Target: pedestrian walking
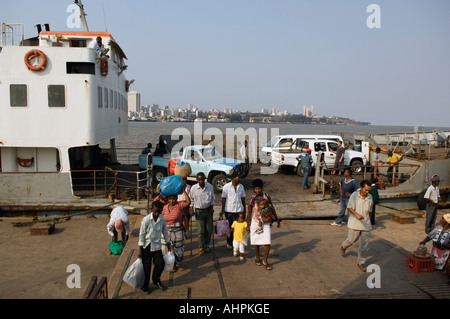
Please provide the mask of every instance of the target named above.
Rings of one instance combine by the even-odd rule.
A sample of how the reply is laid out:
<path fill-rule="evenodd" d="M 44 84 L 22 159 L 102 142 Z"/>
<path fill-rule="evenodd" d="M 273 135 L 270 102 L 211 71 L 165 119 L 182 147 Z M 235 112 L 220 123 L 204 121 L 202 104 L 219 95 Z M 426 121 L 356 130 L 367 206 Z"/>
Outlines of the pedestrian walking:
<path fill-rule="evenodd" d="M 166 287 L 162 285 L 160 278 L 165 266 L 161 246 L 162 235 L 167 243 L 170 241 L 168 230 L 165 218 L 161 214 L 163 207 L 162 203 L 158 201 L 153 201 L 151 208 L 151 213 L 143 218 L 140 229 L 138 245 L 139 245 L 139 253 L 138 257 L 143 259 L 142 260 L 145 276 L 144 284 L 142 290 L 147 293 L 149 292 L 149 285 L 152 261 L 154 266 L 152 277 L 153 284 L 159 289 L 166 290 Z M 169 244 L 167 244 L 167 248 L 169 248 Z"/>
<path fill-rule="evenodd" d="M 431 180 L 431 184 L 428 188 L 423 198 L 426 200 L 426 210 L 425 231 L 428 235 L 434 228 L 436 221 L 437 213 L 437 209 L 438 203 L 440 199 L 439 187 L 440 179 L 438 175 L 434 175 Z"/>
<path fill-rule="evenodd" d="M 204 255 L 205 251 L 207 253 L 211 252 L 209 245 L 211 241 L 211 237 L 213 232 L 213 215 L 214 211 L 213 207 L 215 199 L 213 187 L 210 183 L 205 182 L 206 178 L 204 172 L 199 172 L 196 176 L 197 184 L 192 186 L 189 195 L 191 200 L 190 211 L 191 217 L 195 215 L 197 227 L 199 246 L 199 255 Z"/>
<path fill-rule="evenodd" d="M 305 154 L 303 154 L 296 158 L 300 163 L 301 165 L 301 171 L 303 175 L 303 178 L 301 188 L 304 189 L 310 188 L 308 184 L 308 178 L 311 171 L 311 167 L 313 160 L 311 154 L 312 150 L 308 147 Z"/>
<path fill-rule="evenodd" d="M 245 169 L 246 171 L 250 169 L 249 160 L 249 156 L 248 143 L 246 139 L 241 147 L 239 151 L 240 151 L 241 160 L 245 163 Z"/>
<path fill-rule="evenodd" d="M 179 202 L 178 199 L 178 195 L 172 195 L 168 196 L 168 204 L 163 207 L 162 214 L 165 217 L 170 239 L 172 246 L 171 248 L 176 251 L 179 260 L 175 262 L 172 272 L 176 272 L 179 266 L 178 262 L 180 262 L 183 260 L 184 250 L 184 229 L 183 225 L 184 209 L 189 207 L 191 202 L 190 198 L 186 192 L 186 187 L 184 187 L 183 192 L 184 197 L 187 200 Z M 163 245 L 167 243 L 163 237 L 162 240 L 162 252 L 164 256 L 168 252 Z"/>
<path fill-rule="evenodd" d="M 239 213 L 239 215 L 238 220 L 234 221 L 230 228 L 230 230 L 228 234 L 228 238 L 230 238 L 233 232 L 233 255 L 237 257 L 239 253 L 240 255 L 240 261 L 244 261 L 245 248 L 246 244 L 244 241 L 244 237 L 246 232 L 247 227 L 247 223 L 245 220 L 244 215 L 243 213 Z"/>
<path fill-rule="evenodd" d="M 261 261 L 259 249 L 260 246 L 264 246 L 264 255 L 262 263 L 267 270 L 272 270 L 272 268 L 268 261 L 271 242 L 271 223 L 262 223 L 262 231 L 257 231 L 260 229 L 259 224 L 261 220 L 261 212 L 259 203 L 265 199 L 272 208 L 271 212 L 273 215 L 273 221 L 277 221 L 277 227 L 280 227 L 280 223 L 270 197 L 267 193 L 263 192 L 263 182 L 260 178 L 253 181 L 253 189 L 254 195 L 253 195 L 248 208 L 247 223 L 247 231 L 250 235 L 250 244 L 254 246 L 255 252 L 255 263 L 257 266 L 261 266 Z"/>
<path fill-rule="evenodd" d="M 368 180 L 363 180 L 360 184 L 360 189 L 352 193 L 349 200 L 347 208 L 349 210 L 348 231 L 347 239 L 341 244 L 340 251 L 342 256 L 344 257 L 347 249 L 352 245 L 360 238 L 360 243 L 358 252 L 357 265 L 361 271 L 365 272 L 366 268 L 364 264 L 366 260 L 366 253 L 370 237 L 370 233 L 372 228 L 370 221 L 370 212 L 372 208 L 372 204 L 373 200 L 371 195 L 369 194 L 371 187 L 371 182 Z"/>
<path fill-rule="evenodd" d="M 344 178 L 340 181 L 339 185 L 340 191 L 340 210 L 338 216 L 335 220 L 331 225 L 336 226 L 342 226 L 344 222 L 346 215 L 346 211 L 350 195 L 359 188 L 358 183 L 354 180 L 352 176 L 352 172 L 351 168 L 346 168 L 344 171 Z"/>
<path fill-rule="evenodd" d="M 374 175 L 371 180 L 372 182 L 371 188 L 370 192 L 369 192 L 373 199 L 372 210 L 370 214 L 371 225 L 375 225 L 375 218 L 376 210 L 376 206 L 379 202 L 379 196 L 377 184 L 377 179 Z"/>
<path fill-rule="evenodd" d="M 336 154 L 332 175 L 333 175 L 336 173 L 336 169 L 338 171 L 338 175 L 341 175 L 344 169 L 344 159 L 345 149 L 342 145 L 342 143 L 341 141 L 337 141 L 338 146 L 336 150 L 337 151 L 331 151 Z"/>
<path fill-rule="evenodd" d="M 232 177 L 232 181 L 228 183 L 223 186 L 222 195 L 222 208 L 220 213 L 220 217 L 223 217 L 224 214 L 230 225 L 238 219 L 239 213 L 243 213 L 245 218 L 246 211 L 245 202 L 245 191 L 243 186 L 240 182 L 240 176 L 236 175 Z M 233 239 L 230 235 L 229 239 L 227 236 L 227 248 L 232 250 Z"/>

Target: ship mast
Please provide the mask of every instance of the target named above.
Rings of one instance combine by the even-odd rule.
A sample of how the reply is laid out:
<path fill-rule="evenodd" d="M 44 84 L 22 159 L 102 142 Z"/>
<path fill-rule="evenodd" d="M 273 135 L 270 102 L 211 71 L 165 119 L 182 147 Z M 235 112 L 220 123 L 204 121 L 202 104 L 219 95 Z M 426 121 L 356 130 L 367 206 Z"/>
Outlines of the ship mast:
<path fill-rule="evenodd" d="M 74 3 L 78 5 L 80 9 L 80 18 L 82 19 L 84 31 L 89 31 L 86 19 L 86 14 L 85 14 L 83 6 L 81 0 L 75 0 Z"/>

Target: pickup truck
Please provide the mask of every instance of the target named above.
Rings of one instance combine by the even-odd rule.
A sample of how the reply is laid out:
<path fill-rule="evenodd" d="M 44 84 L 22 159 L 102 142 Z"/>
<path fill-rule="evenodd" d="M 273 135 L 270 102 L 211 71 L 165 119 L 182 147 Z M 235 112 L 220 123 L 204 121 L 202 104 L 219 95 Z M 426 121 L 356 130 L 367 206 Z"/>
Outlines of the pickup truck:
<path fill-rule="evenodd" d="M 296 159 L 309 148 L 313 151 L 311 153 L 313 160 L 312 168 L 315 167 L 317 159 L 317 152 L 322 151 L 327 169 L 333 169 L 336 155 L 333 151 L 337 151 L 338 143 L 334 140 L 302 139 L 296 139 L 289 149 L 272 149 L 271 158 L 272 163 L 279 166 L 290 166 L 298 175 L 302 176 L 300 163 Z M 352 167 L 354 173 L 358 173 L 362 171 L 362 166 L 367 164 L 367 159 L 362 152 L 346 149 L 344 155 L 344 166 L 348 166 Z"/>
<path fill-rule="evenodd" d="M 235 171 L 241 177 L 247 176 L 248 169 L 243 161 L 228 158 L 224 158 L 214 147 L 205 145 L 192 145 L 184 148 L 183 153 L 180 160 L 190 164 L 192 172 L 188 179 L 189 180 L 196 180 L 196 173 L 203 172 L 207 178 L 207 181 L 212 184 L 215 191 L 222 191 L 223 186 L 231 180 L 231 176 Z M 167 168 L 170 155 L 162 157 L 160 156 L 153 156 L 153 176 L 156 183 L 159 183 L 163 177 L 167 176 Z M 147 169 L 147 155 L 143 154 L 139 156 L 138 162 L 141 169 Z"/>
<path fill-rule="evenodd" d="M 344 146 L 344 142 L 341 136 L 337 135 L 327 135 L 323 134 L 317 135 L 310 135 L 312 134 L 307 135 L 303 134 L 304 135 L 294 135 L 278 135 L 273 137 L 266 145 L 261 148 L 261 159 L 269 160 L 271 156 L 272 149 L 281 150 L 289 150 L 293 144 L 295 140 L 304 139 L 312 140 L 310 139 L 326 140 L 341 141 Z"/>

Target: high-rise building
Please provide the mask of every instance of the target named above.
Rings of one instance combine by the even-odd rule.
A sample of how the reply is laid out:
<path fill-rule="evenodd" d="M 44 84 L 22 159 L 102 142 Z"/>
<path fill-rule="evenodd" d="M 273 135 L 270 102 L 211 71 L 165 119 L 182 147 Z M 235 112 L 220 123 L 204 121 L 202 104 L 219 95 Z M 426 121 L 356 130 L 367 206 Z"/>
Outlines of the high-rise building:
<path fill-rule="evenodd" d="M 139 113 L 140 111 L 140 102 L 141 104 L 140 97 L 140 93 L 139 93 L 135 91 L 132 91 L 128 93 L 128 111 Z"/>
<path fill-rule="evenodd" d="M 305 104 L 303 107 L 303 116 L 309 117 L 313 117 L 314 115 L 314 106 L 312 106 L 312 105 L 308 107 Z"/>

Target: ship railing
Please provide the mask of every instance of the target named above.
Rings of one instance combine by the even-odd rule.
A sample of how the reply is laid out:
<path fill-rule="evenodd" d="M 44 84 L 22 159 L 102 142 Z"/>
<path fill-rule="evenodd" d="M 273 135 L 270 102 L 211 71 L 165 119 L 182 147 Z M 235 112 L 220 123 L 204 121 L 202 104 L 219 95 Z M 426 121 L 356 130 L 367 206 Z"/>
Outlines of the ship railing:
<path fill-rule="evenodd" d="M 372 165 L 359 165 L 357 171 L 353 170 L 353 176 L 358 180 L 366 179 L 371 180 L 375 177 L 375 182 L 379 188 L 394 187 L 412 178 L 421 166 L 420 164 L 404 163 L 400 163 L 396 165 L 397 169 L 393 166 L 392 173 L 390 169 L 391 165 L 389 164 L 379 164 L 376 168 Z M 334 168 L 327 167 L 322 164 L 319 174 L 322 181 L 328 183 L 326 180 L 325 175 L 330 176 L 330 184 L 334 184 L 333 175 L 336 179 L 338 172 L 332 175 Z M 342 179 L 342 175 L 338 177 Z"/>
<path fill-rule="evenodd" d="M 144 148 L 133 148 L 117 147 L 116 150 L 117 157 L 117 161 L 122 164 L 129 165 L 137 164 L 139 155 L 141 155 Z"/>
<path fill-rule="evenodd" d="M 145 191 L 147 184 L 147 171 L 138 171 L 116 170 L 107 167 L 106 169 L 92 170 L 71 170 L 72 186 L 74 195 L 86 198 L 111 198 L 129 200 L 135 200 L 139 201 L 145 197 Z"/>

